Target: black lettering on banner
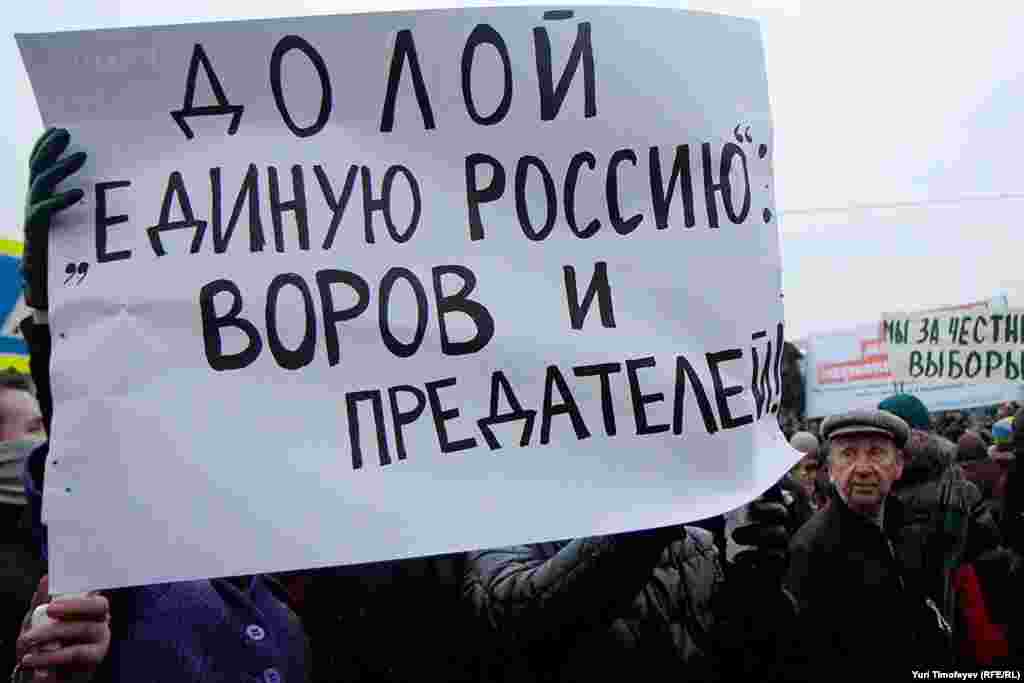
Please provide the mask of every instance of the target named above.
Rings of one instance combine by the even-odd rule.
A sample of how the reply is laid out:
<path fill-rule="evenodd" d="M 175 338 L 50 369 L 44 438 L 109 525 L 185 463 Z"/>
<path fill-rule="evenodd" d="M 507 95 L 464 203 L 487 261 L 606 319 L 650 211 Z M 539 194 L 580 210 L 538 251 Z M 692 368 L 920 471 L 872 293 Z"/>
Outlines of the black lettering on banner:
<path fill-rule="evenodd" d="M 610 222 L 614 230 L 620 235 L 628 235 L 636 229 L 643 219 L 642 214 L 636 214 L 627 219 L 622 219 L 619 196 L 617 168 L 622 161 L 630 161 L 635 168 L 637 164 L 637 157 L 634 151 L 630 149 L 619 149 L 611 156 L 607 170 L 606 183 L 606 201 L 608 206 Z"/>
<path fill-rule="evenodd" d="M 909 362 L 909 374 L 911 378 L 917 378 L 922 376 L 925 370 L 923 363 L 922 352 L 915 349 L 910 351 Z"/>
<path fill-rule="evenodd" d="M 407 455 L 403 431 L 404 426 L 411 424 L 419 418 L 426 405 L 426 398 L 423 392 L 414 386 L 406 385 L 401 385 L 388 388 L 390 407 L 393 419 L 397 459 L 402 460 L 406 459 Z M 415 407 L 407 411 L 402 411 L 399 405 L 398 396 L 400 392 L 411 395 L 416 399 Z"/>
<path fill-rule="evenodd" d="M 964 366 L 964 372 L 967 377 L 971 379 L 975 378 L 980 374 L 982 367 L 982 361 L 981 354 L 976 351 L 971 351 L 967 356 Z"/>
<path fill-rule="evenodd" d="M 370 244 L 375 242 L 372 225 L 373 213 L 378 210 L 382 213 L 387 230 L 394 241 L 398 243 L 407 242 L 413 235 L 418 227 L 421 211 L 421 197 L 418 183 L 408 168 L 400 165 L 393 165 L 388 168 L 382 181 L 381 195 L 379 199 L 373 197 L 371 170 L 367 166 L 362 166 L 362 179 L 365 239 Z M 408 183 L 413 201 L 413 209 L 409 224 L 404 233 L 400 233 L 393 221 L 391 210 L 391 195 L 395 176 L 401 173 Z"/>
<path fill-rule="evenodd" d="M 993 343 L 997 344 L 1001 342 L 1001 325 L 1004 316 L 1000 314 L 993 314 L 991 317 L 993 328 Z"/>
<path fill-rule="evenodd" d="M 729 398 L 743 393 L 744 386 L 740 385 L 725 387 L 719 366 L 725 362 L 742 359 L 743 357 L 742 350 L 737 348 L 706 354 L 706 358 L 711 376 L 716 398 L 722 430 L 731 429 L 753 423 L 753 416 L 748 414 L 733 418 L 728 402 Z"/>
<path fill-rule="evenodd" d="M 524 410 L 514 393 L 506 377 L 502 371 L 494 371 L 491 378 L 490 409 L 488 417 L 478 420 L 477 424 L 491 451 L 502 448 L 491 427 L 520 420 L 524 420 L 524 426 L 520 441 L 520 447 L 527 446 L 531 437 L 537 410 Z M 510 409 L 508 413 L 503 415 L 499 414 L 499 391 L 503 392 Z"/>
<path fill-rule="evenodd" d="M 332 108 L 332 90 L 328 70 L 322 57 L 311 44 L 299 36 L 289 35 L 279 40 L 272 53 L 270 63 L 270 84 L 275 103 L 284 123 L 293 134 L 300 138 L 310 137 L 321 131 L 328 122 Z M 307 57 L 315 69 L 321 85 L 321 101 L 318 115 L 313 124 L 303 127 L 296 124 L 289 111 L 284 98 L 281 77 L 281 65 L 284 56 L 293 49 L 299 50 Z"/>
<path fill-rule="evenodd" d="M 1019 343 L 1021 339 L 1020 334 L 1020 315 L 1007 315 L 1005 319 L 1005 342 L 1010 343 Z"/>
<path fill-rule="evenodd" d="M 474 300 L 468 298 L 475 288 L 477 281 L 475 274 L 465 266 L 452 265 L 433 267 L 432 272 L 441 336 L 441 348 L 444 355 L 464 355 L 477 352 L 484 348 L 494 335 L 495 328 L 494 319 L 486 307 Z M 451 342 L 445 317 L 451 312 L 460 312 L 466 314 L 473 322 L 476 332 L 472 339 L 461 342 Z M 464 284 L 456 294 L 448 295 L 443 294 L 442 276 L 451 274 L 459 277 Z"/>
<path fill-rule="evenodd" d="M 413 36 L 410 30 L 406 29 L 398 32 L 391 62 L 384 105 L 381 119 L 380 132 L 391 132 L 394 126 L 395 104 L 404 64 L 408 60 L 416 99 L 424 122 L 425 129 L 430 130 L 435 128 L 434 116 L 420 67 Z"/>
<path fill-rule="evenodd" d="M 215 372 L 245 368 L 257 359 L 262 349 L 262 340 L 256 327 L 252 322 L 240 316 L 243 306 L 242 295 L 237 285 L 229 279 L 218 279 L 203 286 L 200 291 L 199 299 L 206 361 Z M 232 327 L 242 332 L 248 339 L 248 343 L 242 351 L 232 354 L 224 354 L 221 335 L 221 328 Z M 229 293 L 232 297 L 231 309 L 225 314 L 219 317 L 216 312 L 215 296 L 221 293 Z"/>
<path fill-rule="evenodd" d="M 316 331 L 316 319 L 312 295 L 304 279 L 294 273 L 286 273 L 275 276 L 268 287 L 266 305 L 267 340 L 269 349 L 280 367 L 290 370 L 297 370 L 311 363 L 315 353 Z M 280 292 L 285 285 L 290 285 L 298 290 L 302 296 L 305 312 L 305 329 L 303 339 L 295 349 L 289 349 L 283 344 L 278 329 L 278 320 L 277 311 Z"/>
<path fill-rule="evenodd" d="M 358 412 L 358 402 L 368 400 L 372 401 L 372 408 L 375 425 L 380 465 L 385 466 L 391 464 L 384 421 L 382 396 L 380 390 L 371 390 L 367 391 L 345 393 L 346 408 L 350 441 L 352 465 L 354 470 L 361 469 L 363 461 L 360 438 L 360 432 Z"/>
<path fill-rule="evenodd" d="M 932 351 L 928 351 L 925 356 L 926 360 L 925 365 L 925 376 L 930 378 L 935 377 L 942 377 L 943 368 L 943 360 L 941 352 L 936 352 L 937 359 L 933 357 Z"/>
<path fill-rule="evenodd" d="M 740 145 L 730 142 L 724 145 L 719 167 L 719 182 L 714 182 L 712 173 L 711 143 L 702 143 L 702 160 L 704 176 L 704 183 L 709 225 L 713 228 L 719 228 L 717 205 L 715 197 L 716 192 L 721 193 L 723 206 L 728 219 L 734 224 L 740 224 L 745 221 L 749 213 L 751 202 L 751 191 L 748 168 L 745 155 Z M 732 195 L 733 191 L 731 177 L 733 159 L 738 155 L 742 163 L 744 182 L 743 202 L 739 214 L 734 210 Z"/>
<path fill-rule="evenodd" d="M 775 413 L 781 406 L 783 386 L 782 381 L 782 358 L 784 350 L 784 324 L 780 321 L 776 326 L 776 339 L 774 361 L 773 365 L 774 371 L 774 377 L 777 397 L 777 401 L 770 407 L 770 412 Z"/>
<path fill-rule="evenodd" d="M 491 156 L 480 153 L 474 153 L 466 157 L 465 164 L 467 206 L 469 214 L 470 237 L 473 242 L 484 238 L 484 231 L 480 213 L 480 204 L 493 201 L 501 197 L 504 191 L 506 182 L 506 175 L 503 167 L 498 160 Z M 492 170 L 491 180 L 485 189 L 477 186 L 476 167 L 485 163 L 490 165 Z"/>
<path fill-rule="evenodd" d="M 559 79 L 557 87 L 554 85 L 551 46 L 547 30 L 543 27 L 535 27 L 533 31 L 536 63 L 540 93 L 540 112 L 542 121 L 550 121 L 556 117 L 566 96 L 582 56 L 583 64 L 584 92 L 584 106 L 585 118 L 596 117 L 596 95 L 593 50 L 591 40 L 591 26 L 589 22 L 582 22 L 577 27 L 577 35 L 567 63 Z"/>
<path fill-rule="evenodd" d="M 575 269 L 569 265 L 563 266 L 569 316 L 572 329 L 577 330 L 582 329 L 587 314 L 596 296 L 598 302 L 602 326 L 606 328 L 616 328 L 610 285 L 608 277 L 606 262 L 600 261 L 595 264 L 594 275 L 580 305 Z"/>
<path fill-rule="evenodd" d="M 931 322 L 929 337 L 929 344 L 938 344 L 940 340 L 939 325 L 939 320 L 934 318 Z"/>
<path fill-rule="evenodd" d="M 960 346 L 965 346 L 969 344 L 968 336 L 969 332 L 968 327 L 973 316 L 963 316 L 960 325 L 960 332 L 957 341 Z"/>
<path fill-rule="evenodd" d="M 1013 362 L 1013 351 L 1007 351 L 1006 356 L 1006 379 L 1015 381 L 1022 378 L 1022 370 L 1024 370 L 1024 352 L 1021 352 L 1018 364 Z"/>
<path fill-rule="evenodd" d="M 963 376 L 964 367 L 960 362 L 960 351 L 955 349 L 948 352 L 949 357 L 948 361 L 949 371 L 948 377 L 951 379 L 958 379 Z"/>
<path fill-rule="evenodd" d="M 664 401 L 664 393 L 643 394 L 639 383 L 638 369 L 655 367 L 656 363 L 654 357 L 646 357 L 638 359 L 626 359 L 626 366 L 632 404 L 637 431 L 637 435 L 646 435 L 667 432 L 671 426 L 667 423 L 653 425 L 649 424 L 645 406 L 649 404 Z"/>
<path fill-rule="evenodd" d="M 314 170 L 325 201 L 332 212 L 331 222 L 322 246 L 324 250 L 330 249 L 333 245 L 336 234 L 349 202 L 359 168 L 356 164 L 350 164 L 340 197 L 335 197 L 330 181 L 326 173 L 320 165 L 315 165 Z"/>
<path fill-rule="evenodd" d="M 758 379 L 761 372 L 760 357 L 756 345 L 751 345 L 752 365 L 751 390 L 754 398 L 756 418 L 759 419 L 763 416 L 766 405 L 766 392 L 762 389 L 763 375 Z M 752 341 L 756 341 L 767 337 L 767 330 L 762 330 L 752 334 Z M 765 359 L 765 371 L 771 362 L 771 349 L 770 342 L 768 342 L 768 353 Z"/>
<path fill-rule="evenodd" d="M 366 310 L 369 304 L 370 293 L 368 284 L 361 276 L 348 271 L 327 269 L 316 272 L 316 277 L 321 301 L 325 338 L 328 354 L 329 366 L 336 366 L 340 361 L 340 347 L 337 323 L 356 318 Z M 333 293 L 330 287 L 335 284 L 345 284 L 356 293 L 357 300 L 354 305 L 346 309 L 335 309 Z"/>
<path fill-rule="evenodd" d="M 676 149 L 672 168 L 667 187 L 663 182 L 659 148 L 653 145 L 649 151 L 651 197 L 654 209 L 656 226 L 659 230 L 668 228 L 668 218 L 676 183 L 678 180 L 683 206 L 685 228 L 692 228 L 695 224 L 693 193 L 688 145 L 678 145 Z"/>
<path fill-rule="evenodd" d="M 673 434 L 681 436 L 684 426 L 684 413 L 686 386 L 688 380 L 701 412 L 705 428 L 708 434 L 714 434 L 718 429 L 713 411 L 702 383 L 691 363 L 684 356 L 679 355 L 676 362 L 676 378 L 674 402 Z"/>
<path fill-rule="evenodd" d="M 187 139 L 193 139 L 194 134 L 186 119 L 191 116 L 202 116 L 232 114 L 232 118 L 227 131 L 229 135 L 233 135 L 237 132 L 244 109 L 242 105 L 231 105 L 227 99 L 223 89 L 201 44 L 196 43 L 194 47 L 186 79 L 186 83 L 182 109 L 169 112 Z M 206 75 L 217 104 L 208 106 L 194 107 L 194 100 L 196 81 L 200 64 Z"/>
<path fill-rule="evenodd" d="M 397 243 L 404 243 L 410 240 L 417 229 L 421 213 L 421 196 L 418 182 L 409 169 L 401 165 L 393 165 L 388 168 L 383 179 L 382 198 L 384 203 L 383 212 L 386 227 L 392 239 Z M 405 231 L 400 233 L 393 221 L 391 210 L 391 195 L 394 179 L 399 173 L 404 177 L 409 187 L 413 204 L 412 214 Z"/>
<path fill-rule="evenodd" d="M 904 323 L 895 320 L 891 321 L 883 321 L 883 335 L 889 344 L 905 344 L 907 341 L 904 335 Z"/>
<path fill-rule="evenodd" d="M 1003 367 L 1003 356 L 1001 352 L 989 350 L 986 355 L 986 378 L 992 378 L 995 373 Z"/>
<path fill-rule="evenodd" d="M 601 389 L 601 397 L 602 413 L 606 435 L 615 436 L 617 432 L 615 419 L 614 404 L 612 400 L 610 381 L 610 374 L 621 372 L 622 363 L 605 363 L 578 367 L 573 369 L 575 377 L 599 377 Z"/>
<path fill-rule="evenodd" d="M 282 215 L 289 212 L 293 213 L 298 235 L 299 246 L 301 250 L 309 251 L 309 237 L 307 204 L 302 169 L 300 165 L 293 165 L 291 169 L 293 192 L 293 199 L 289 201 L 281 201 L 277 169 L 273 166 L 268 166 L 269 187 L 271 216 L 273 225 L 276 251 L 281 254 L 285 251 L 283 221 Z"/>
<path fill-rule="evenodd" d="M 128 259 L 132 256 L 132 250 L 124 250 L 111 252 L 107 252 L 108 228 L 128 221 L 129 217 L 123 214 L 108 216 L 107 191 L 130 186 L 132 182 L 124 180 L 100 182 L 95 185 L 96 202 L 94 215 L 95 231 L 96 255 L 97 263 L 104 263 Z"/>
<path fill-rule="evenodd" d="M 985 344 L 985 334 L 983 333 L 979 334 L 979 327 L 983 327 L 987 328 L 989 324 L 989 320 L 983 316 L 979 316 L 975 319 L 973 331 L 973 339 L 976 344 Z"/>
<path fill-rule="evenodd" d="M 438 392 L 441 388 L 455 386 L 456 378 L 452 377 L 432 382 L 427 382 L 425 386 L 441 451 L 446 454 L 474 448 L 478 445 L 475 438 L 471 437 L 455 441 L 449 441 L 446 422 L 458 418 L 460 413 L 457 408 L 443 409 Z"/>
<path fill-rule="evenodd" d="M 899 343 L 896 337 L 896 332 L 899 328 L 899 324 L 888 320 L 883 320 L 883 329 L 882 336 L 889 344 Z"/>
<path fill-rule="evenodd" d="M 215 167 L 210 169 L 211 196 L 212 200 L 211 217 L 214 252 L 220 254 L 226 251 L 241 214 L 243 205 L 248 205 L 248 220 L 250 235 L 250 252 L 259 252 L 263 250 L 265 242 L 260 213 L 258 181 L 258 171 L 255 164 L 249 164 L 247 172 L 235 200 L 226 231 L 222 230 L 221 168 Z"/>
<path fill-rule="evenodd" d="M 760 391 L 764 401 L 764 409 L 765 413 L 774 412 L 777 408 L 775 401 L 775 387 L 772 383 L 774 362 L 775 356 L 773 352 L 774 348 L 773 342 L 769 340 L 766 346 L 766 353 L 764 363 L 761 370 L 760 381 Z"/>
<path fill-rule="evenodd" d="M 408 269 L 401 267 L 392 267 L 387 272 L 381 282 L 379 294 L 379 324 L 381 337 L 389 351 L 400 358 L 406 358 L 412 356 L 419 348 L 424 338 L 429 314 L 426 292 L 418 278 Z M 401 342 L 392 333 L 390 327 L 389 306 L 391 293 L 395 282 L 400 278 L 408 282 L 416 298 L 417 324 L 413 339 L 408 343 Z"/>
<path fill-rule="evenodd" d="M 180 229 L 196 228 L 191 245 L 190 253 L 198 253 L 201 246 L 207 223 L 195 218 L 183 179 L 180 172 L 175 171 L 170 174 L 157 224 L 147 229 L 147 234 L 154 252 L 159 258 L 166 255 L 160 236 L 162 232 Z M 183 217 L 179 222 L 170 220 L 171 204 L 175 199 Z"/>
<path fill-rule="evenodd" d="M 517 216 L 522 230 L 528 239 L 535 241 L 540 241 L 544 239 L 552 232 L 557 216 L 557 198 L 554 182 L 546 166 L 542 160 L 533 156 L 524 156 L 517 163 L 515 179 L 515 199 Z M 544 186 L 546 201 L 545 223 L 539 231 L 535 231 L 530 219 L 526 195 L 526 185 L 528 177 L 528 171 L 530 167 L 535 167 L 540 173 Z"/>
<path fill-rule="evenodd" d="M 567 172 L 564 185 L 564 207 L 567 223 L 575 236 L 585 239 L 591 237 L 599 231 L 601 224 L 597 218 L 590 221 L 582 231 L 578 229 L 575 211 L 575 193 L 580 167 L 585 164 L 592 170 L 596 167 L 596 159 L 592 153 L 585 151 L 575 154 L 570 162 Z"/>
<path fill-rule="evenodd" d="M 914 342 L 919 345 L 924 343 L 928 339 L 929 331 L 929 318 L 923 317 L 921 321 L 920 337 Z"/>
<path fill-rule="evenodd" d="M 374 212 L 379 211 L 383 212 L 387 205 L 382 193 L 381 199 L 375 199 L 373 196 L 371 172 L 367 166 L 363 166 L 361 170 L 365 239 L 368 244 L 375 244 L 375 239 L 372 225 Z"/>
<path fill-rule="evenodd" d="M 466 109 L 471 119 L 478 125 L 493 125 L 503 120 L 509 111 L 512 99 L 513 85 L 511 63 L 507 46 L 499 33 L 489 24 L 478 24 L 470 34 L 463 51 L 461 63 L 462 90 Z M 504 77 L 502 98 L 494 112 L 487 116 L 481 116 L 476 107 L 472 94 L 472 71 L 476 48 L 483 44 L 488 44 L 495 48 L 502 62 Z"/>
<path fill-rule="evenodd" d="M 553 416 L 565 414 L 569 416 L 577 439 L 582 440 L 590 437 L 590 433 L 583 420 L 577 404 L 562 374 L 556 365 L 549 365 L 546 372 L 540 442 L 542 446 L 550 443 L 551 423 Z M 562 402 L 557 405 L 553 403 L 553 391 L 556 386 Z"/>
<path fill-rule="evenodd" d="M 955 316 L 949 319 L 949 326 L 950 338 L 954 344 L 957 339 L 959 329 L 960 321 L 959 317 Z"/>

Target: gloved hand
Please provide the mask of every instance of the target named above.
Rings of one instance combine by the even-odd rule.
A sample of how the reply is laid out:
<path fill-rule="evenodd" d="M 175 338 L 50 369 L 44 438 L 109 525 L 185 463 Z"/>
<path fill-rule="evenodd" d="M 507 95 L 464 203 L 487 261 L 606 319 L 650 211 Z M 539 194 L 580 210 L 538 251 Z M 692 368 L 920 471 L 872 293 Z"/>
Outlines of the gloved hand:
<path fill-rule="evenodd" d="M 780 580 L 786 569 L 788 561 L 788 546 L 791 534 L 789 526 L 791 514 L 783 502 L 781 491 L 776 485 L 768 492 L 746 506 L 746 523 L 736 528 L 732 533 L 732 540 L 736 545 L 748 547 L 733 556 L 731 567 L 732 572 L 742 574 L 745 579 L 756 578 L 773 582 Z"/>
<path fill-rule="evenodd" d="M 48 309 L 47 282 L 49 229 L 53 215 L 79 202 L 85 193 L 79 188 L 57 193 L 56 186 L 80 169 L 87 159 L 85 152 L 77 152 L 61 159 L 70 142 L 70 135 L 66 129 L 50 128 L 37 140 L 30 157 L 30 174 L 24 226 L 25 236 L 22 268 L 25 281 L 25 299 L 27 305 L 38 310 Z"/>
<path fill-rule="evenodd" d="M 739 549 L 726 565 L 726 585 L 716 598 L 716 641 L 722 649 L 721 659 L 729 670 L 726 680 L 750 678 L 765 681 L 785 681 L 791 678 L 799 647 L 796 636 L 799 632 L 797 603 L 783 585 L 783 578 L 787 569 L 791 514 L 785 503 L 781 488 L 776 484 L 764 494 L 736 512 L 736 528 L 730 533 L 730 539 Z"/>

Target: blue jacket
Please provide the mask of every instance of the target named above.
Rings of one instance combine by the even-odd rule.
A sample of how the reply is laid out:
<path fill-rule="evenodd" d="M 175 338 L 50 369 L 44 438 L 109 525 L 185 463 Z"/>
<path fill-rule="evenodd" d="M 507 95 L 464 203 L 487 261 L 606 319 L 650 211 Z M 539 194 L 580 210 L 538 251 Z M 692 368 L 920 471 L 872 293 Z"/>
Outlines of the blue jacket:
<path fill-rule="evenodd" d="M 285 602 L 283 591 L 274 579 L 266 576 L 255 576 L 242 579 L 217 579 L 154 585 L 105 591 L 111 602 L 112 643 L 107 657 L 94 681 L 145 681 L 155 683 L 279 683 L 304 682 L 309 679 L 309 656 L 306 636 L 298 619 Z M 48 446 L 44 444 L 35 450 L 29 459 L 25 477 L 26 491 L 32 510 L 34 532 L 42 555 L 46 556 L 45 527 L 40 523 L 42 477 Z"/>

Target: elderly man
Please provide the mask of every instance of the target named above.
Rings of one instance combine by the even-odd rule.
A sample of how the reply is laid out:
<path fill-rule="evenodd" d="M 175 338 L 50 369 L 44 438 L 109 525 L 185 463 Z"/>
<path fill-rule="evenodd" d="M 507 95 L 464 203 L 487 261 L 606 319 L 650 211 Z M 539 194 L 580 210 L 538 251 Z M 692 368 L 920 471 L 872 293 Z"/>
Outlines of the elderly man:
<path fill-rule="evenodd" d="M 886 411 L 859 411 L 829 418 L 822 426 L 822 436 L 828 443 L 833 500 L 796 533 L 790 545 L 791 554 L 786 584 L 801 606 L 802 633 L 807 638 L 805 668 L 798 676 L 807 681 L 837 674 L 878 678 L 893 672 L 903 676 L 912 666 L 948 662 L 948 628 L 931 599 L 904 580 L 904 568 L 891 540 L 902 525 L 902 505 L 889 492 L 903 470 L 903 448 L 909 436 L 909 427 L 902 419 Z"/>

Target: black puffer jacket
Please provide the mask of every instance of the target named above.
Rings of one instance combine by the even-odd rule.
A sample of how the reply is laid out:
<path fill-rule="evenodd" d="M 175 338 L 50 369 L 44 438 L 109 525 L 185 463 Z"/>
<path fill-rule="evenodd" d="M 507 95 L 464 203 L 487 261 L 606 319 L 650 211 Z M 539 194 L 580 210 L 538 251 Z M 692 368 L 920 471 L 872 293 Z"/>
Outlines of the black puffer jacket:
<path fill-rule="evenodd" d="M 484 677 L 493 681 L 545 681 L 646 680 L 667 676 L 676 681 L 731 680 L 734 673 L 759 654 L 747 650 L 738 638 L 736 601 L 726 600 L 725 573 L 709 532 L 691 527 L 675 527 L 628 534 L 505 548 L 469 553 L 465 594 L 491 637 L 490 658 L 494 666 Z"/>
<path fill-rule="evenodd" d="M 955 623 L 956 604 L 952 590 L 952 570 L 1000 548 L 1001 538 L 997 523 L 989 507 L 984 505 L 979 488 L 965 478 L 961 467 L 954 462 L 956 446 L 943 437 L 915 430 L 905 449 L 906 462 L 902 477 L 894 485 L 892 495 L 902 503 L 904 517 L 901 528 L 894 530 L 894 541 L 905 566 L 908 581 L 923 588 L 940 606 L 947 621 Z"/>

